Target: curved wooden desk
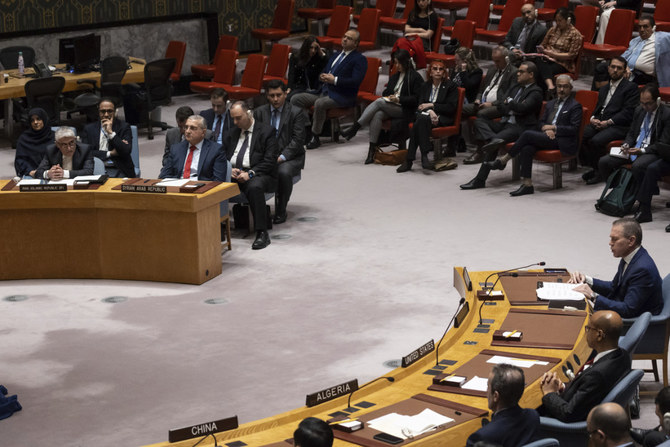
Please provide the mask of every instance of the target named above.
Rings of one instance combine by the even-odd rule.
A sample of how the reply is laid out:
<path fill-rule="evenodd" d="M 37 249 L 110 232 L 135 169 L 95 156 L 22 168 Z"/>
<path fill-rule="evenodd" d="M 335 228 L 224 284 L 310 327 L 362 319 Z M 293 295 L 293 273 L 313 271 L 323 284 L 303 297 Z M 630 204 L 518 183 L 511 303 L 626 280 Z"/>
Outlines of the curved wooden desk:
<path fill-rule="evenodd" d="M 222 270 L 220 236 L 220 202 L 240 193 L 236 184 L 223 183 L 202 194 L 185 194 L 173 193 L 159 194 L 122 192 L 111 188 L 122 183 L 122 179 L 110 179 L 97 190 L 71 190 L 64 192 L 30 192 L 0 191 L 0 220 L 4 242 L 0 246 L 0 279 L 65 278 L 127 279 L 200 284 L 220 274 Z M 0 183 L 0 189 L 9 182 L 3 179 Z"/>
<path fill-rule="evenodd" d="M 548 316 L 547 305 L 510 306 L 508 299 L 484 306 L 482 318 L 494 320 L 488 333 L 474 332 L 479 322 L 478 310 L 480 302 L 476 298 L 476 290 L 490 272 L 471 272 L 474 292 L 467 292 L 466 299 L 471 309 L 459 328 L 451 328 L 439 349 L 439 361 L 457 361 L 452 365 L 446 366 L 445 372 L 452 372 L 462 367 L 466 369 L 477 362 L 483 351 L 490 350 L 507 352 L 513 358 L 515 354 L 553 358 L 558 362 L 546 367 L 557 371 L 566 382 L 561 368 L 569 361 L 574 370 L 575 365 L 583 363 L 591 351 L 586 344 L 583 327 L 586 323 L 586 313 L 582 312 L 570 318 L 579 318 L 579 324 L 570 335 L 576 340 L 572 349 L 530 348 L 492 346 L 492 332 L 500 328 L 512 308 L 544 312 Z M 368 408 L 361 408 L 351 416 L 365 419 L 365 415 L 382 409 L 412 399 L 426 400 L 426 396 L 441 399 L 487 411 L 487 399 L 479 395 L 474 395 L 429 391 L 435 372 L 435 352 L 406 368 L 398 368 L 386 375 L 396 378 L 394 384 L 381 380 L 355 393 L 351 401 L 353 407 L 364 400 L 375 405 Z M 304 407 L 254 422 L 243 424 L 239 428 L 214 435 L 221 446 L 238 440 L 249 446 L 290 447 L 285 440 L 290 439 L 299 422 L 306 417 L 312 416 L 328 420 L 334 412 L 347 408 L 347 395 L 311 408 Z M 417 439 L 406 441 L 398 445 L 427 446 L 464 446 L 468 436 L 481 427 L 481 418 L 477 417 L 462 423 L 451 425 L 445 430 Z M 522 407 L 534 408 L 540 406 L 542 395 L 539 384 L 539 377 L 532 380 L 533 375 L 525 370 L 527 386 L 520 403 Z M 152 447 L 191 447 L 197 440 L 191 439 L 183 442 L 153 444 Z M 562 334 L 568 330 L 564 327 L 546 327 L 547 338 L 551 338 L 552 330 Z M 334 445 L 338 446 L 361 445 L 336 438 Z M 391 444 L 373 441 L 365 445 L 387 447 Z M 198 445 L 214 446 L 210 437 Z M 455 277 L 462 274 L 462 268 L 455 268 Z M 499 283 L 495 289 L 504 290 Z M 346 376 L 342 381 L 352 379 Z M 259 396 L 250 398 L 264 398 Z"/>

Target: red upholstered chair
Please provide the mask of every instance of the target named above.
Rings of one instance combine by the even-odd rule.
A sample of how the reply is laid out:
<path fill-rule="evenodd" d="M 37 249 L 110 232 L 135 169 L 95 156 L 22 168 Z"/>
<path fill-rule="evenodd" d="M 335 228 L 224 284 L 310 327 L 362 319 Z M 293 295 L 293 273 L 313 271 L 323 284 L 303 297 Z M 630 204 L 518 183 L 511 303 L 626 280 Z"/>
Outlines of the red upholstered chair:
<path fill-rule="evenodd" d="M 366 74 L 359 88 L 357 98 L 357 102 L 361 105 L 370 103 L 380 97 L 376 93 L 378 83 L 379 75 L 381 71 L 381 59 L 373 57 L 367 57 L 368 64 Z"/>
<path fill-rule="evenodd" d="M 379 26 L 380 10 L 373 8 L 364 8 L 361 13 L 357 29 L 360 34 L 360 41 L 358 46 L 358 50 L 361 51 L 371 50 L 375 48 Z M 338 50 L 341 49 L 341 38 L 345 31 L 342 34 L 337 42 L 333 42 L 333 47 Z"/>
<path fill-rule="evenodd" d="M 443 139 L 460 134 L 461 128 L 461 118 L 465 94 L 465 89 L 460 87 L 458 89 L 458 101 L 454 124 L 450 126 L 436 127 L 431 130 L 431 138 L 433 142 L 434 158 L 436 162 L 442 159 L 441 143 Z"/>
<path fill-rule="evenodd" d="M 425 54 L 427 63 L 434 59 L 440 59 L 442 56 L 447 56 L 440 53 L 440 49 L 439 49 L 441 42 L 441 33 L 437 32 L 432 35 L 432 39 L 431 50 Z M 442 25 L 444 24 L 444 18 L 438 16 L 436 29 L 438 30 L 443 29 Z"/>
<path fill-rule="evenodd" d="M 567 8 L 569 4 L 569 0 L 545 0 L 542 8 L 537 8 L 537 19 L 544 21 L 549 21 L 553 20 L 555 13 L 558 8 L 565 7 Z"/>
<path fill-rule="evenodd" d="M 595 58 L 600 58 L 609 59 L 615 56 L 621 55 L 627 48 L 632 35 L 635 16 L 635 11 L 624 9 L 615 9 L 611 13 L 603 44 L 595 44 L 588 42 L 584 43 L 584 51 L 585 55 Z"/>
<path fill-rule="evenodd" d="M 521 13 L 521 8 L 526 1 L 527 0 L 508 0 L 504 7 L 500 21 L 496 30 L 477 29 L 476 36 L 477 39 L 499 44 L 503 42 L 510 28 L 513 21 L 516 17 L 520 17 Z"/>
<path fill-rule="evenodd" d="M 452 37 L 458 39 L 461 45 L 468 48 L 472 48 L 475 35 L 475 23 L 468 20 L 456 20 L 454 27 Z M 439 42 L 438 45 L 437 52 L 434 50 L 426 55 L 427 59 L 436 59 L 443 60 L 447 67 L 453 67 L 455 55 L 439 54 Z M 438 41 L 440 40 L 438 35 Z"/>
<path fill-rule="evenodd" d="M 598 92 L 589 90 L 580 90 L 575 93 L 575 99 L 587 109 L 589 119 L 593 113 L 597 104 L 598 98 Z"/>
<path fill-rule="evenodd" d="M 222 49 L 216 57 L 217 62 L 213 78 L 211 81 L 195 81 L 190 83 L 190 88 L 192 92 L 209 93 L 216 88 L 223 88 L 224 85 L 232 85 L 235 77 L 236 64 L 238 56 L 238 52 L 234 50 Z"/>
<path fill-rule="evenodd" d="M 237 51 L 238 41 L 238 37 L 227 35 L 220 36 L 216 50 L 214 54 L 214 58 L 211 64 L 195 64 L 191 66 L 192 73 L 199 78 L 210 79 L 214 76 L 219 55 L 220 55 L 220 50 L 225 49 Z"/>
<path fill-rule="evenodd" d="M 670 87 L 661 87 L 660 89 L 659 87 L 660 95 L 661 97 L 664 102 L 670 102 Z"/>
<path fill-rule="evenodd" d="M 221 86 L 229 95 L 231 100 L 245 100 L 251 98 L 260 94 L 267 58 L 266 56 L 259 54 L 252 54 L 248 57 L 246 66 L 243 73 L 240 86 L 236 86 L 225 84 Z"/>
<path fill-rule="evenodd" d="M 465 20 L 474 21 L 477 29 L 486 29 L 489 20 L 490 12 L 490 7 L 489 0 L 471 0 L 466 15 Z M 453 26 L 444 26 L 442 29 L 442 33 L 447 36 L 451 36 L 453 30 Z"/>
<path fill-rule="evenodd" d="M 271 51 L 267 64 L 265 74 L 263 77 L 263 83 L 273 79 L 285 80 L 288 66 L 291 47 L 287 45 L 279 44 L 274 44 Z"/>
<path fill-rule="evenodd" d="M 333 13 L 336 5 L 336 0 L 318 0 L 315 8 L 299 8 L 297 12 L 298 16 L 305 19 L 307 22 L 307 29 L 310 30 L 310 20 L 319 20 L 319 35 L 323 34 L 323 20 L 330 17 Z"/>
<path fill-rule="evenodd" d="M 174 58 L 176 62 L 173 72 L 170 76 L 170 80 L 174 82 L 180 79 L 181 72 L 185 55 L 186 47 L 186 43 L 179 41 L 170 41 L 166 50 L 165 55 L 166 59 L 170 58 Z"/>
<path fill-rule="evenodd" d="M 321 46 L 328 48 L 333 48 L 334 44 L 341 43 L 342 37 L 349 28 L 350 17 L 352 10 L 352 8 L 348 6 L 338 5 L 334 9 L 327 32 L 325 36 L 318 36 L 317 38 Z"/>
<path fill-rule="evenodd" d="M 584 43 L 593 41 L 596 29 L 596 23 L 599 12 L 599 7 L 580 5 L 574 9 L 575 21 L 575 27 L 582 34 Z"/>
<path fill-rule="evenodd" d="M 380 17 L 380 23 L 379 27 L 382 28 L 400 31 L 404 31 L 407 21 L 409 14 L 415 6 L 415 0 L 406 0 L 404 10 L 401 18 L 385 17 Z"/>
<path fill-rule="evenodd" d="M 377 0 L 374 8 L 380 10 L 380 18 L 390 18 L 394 17 L 396 9 L 397 0 Z M 353 20 L 357 25 L 360 19 L 360 15 L 353 15 Z"/>
<path fill-rule="evenodd" d="M 670 0 L 657 0 L 654 15 L 656 26 L 656 31 L 661 31 L 670 32 Z"/>
<path fill-rule="evenodd" d="M 270 28 L 259 28 L 251 30 L 251 36 L 261 41 L 261 50 L 265 49 L 264 42 L 267 40 L 274 42 L 289 36 L 291 28 L 291 24 L 295 5 L 295 0 L 278 0 L 274 12 L 274 16 L 272 24 Z"/>
<path fill-rule="evenodd" d="M 432 4 L 434 8 L 442 9 L 446 9 L 450 11 L 451 23 L 454 23 L 456 20 L 456 11 L 461 9 L 468 8 L 470 4 L 470 0 L 433 0 Z"/>

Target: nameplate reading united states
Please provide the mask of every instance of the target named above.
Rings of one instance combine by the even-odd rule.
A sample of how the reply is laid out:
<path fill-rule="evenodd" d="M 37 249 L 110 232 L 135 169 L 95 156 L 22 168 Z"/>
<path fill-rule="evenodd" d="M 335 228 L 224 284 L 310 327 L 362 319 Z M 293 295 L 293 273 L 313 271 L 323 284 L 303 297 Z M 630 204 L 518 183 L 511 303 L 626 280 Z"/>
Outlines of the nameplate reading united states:
<path fill-rule="evenodd" d="M 169 442 L 171 443 L 208 435 L 211 434 L 234 429 L 238 427 L 238 420 L 237 416 L 233 416 L 233 417 L 195 425 L 178 429 L 169 430 Z"/>
<path fill-rule="evenodd" d="M 67 191 L 67 184 L 40 184 L 38 185 L 20 185 L 19 188 L 20 192 L 42 192 L 63 191 Z"/>
<path fill-rule="evenodd" d="M 306 396 L 306 406 L 311 407 L 334 399 L 351 393 L 358 389 L 358 382 L 356 378 L 354 380 L 337 385 Z"/>
<path fill-rule="evenodd" d="M 409 366 L 425 356 L 431 352 L 435 350 L 434 340 L 431 340 L 414 351 L 408 355 L 402 358 L 402 367 L 404 368 Z"/>
<path fill-rule="evenodd" d="M 152 193 L 167 193 L 167 186 L 140 185 L 130 184 L 123 184 L 120 189 L 124 192 L 129 192 Z"/>

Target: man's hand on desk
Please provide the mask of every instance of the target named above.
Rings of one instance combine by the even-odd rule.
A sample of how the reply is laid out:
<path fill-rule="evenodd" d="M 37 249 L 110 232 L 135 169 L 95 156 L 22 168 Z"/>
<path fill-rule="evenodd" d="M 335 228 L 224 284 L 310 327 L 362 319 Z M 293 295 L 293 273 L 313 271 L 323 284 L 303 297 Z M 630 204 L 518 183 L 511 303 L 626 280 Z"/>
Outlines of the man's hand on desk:
<path fill-rule="evenodd" d="M 64 178 L 64 171 L 60 165 L 58 164 L 57 164 L 53 166 L 47 171 L 47 175 L 49 179 L 54 180 L 60 180 Z"/>
<path fill-rule="evenodd" d="M 557 373 L 553 372 L 546 372 L 542 377 L 540 386 L 544 395 L 554 392 L 556 393 L 560 393 L 564 390 L 565 386 L 558 377 Z"/>
<path fill-rule="evenodd" d="M 571 272 L 570 277 L 568 283 L 573 284 L 581 284 L 586 282 L 586 276 L 580 272 L 576 271 L 572 273 Z"/>
<path fill-rule="evenodd" d="M 586 298 L 593 301 L 597 295 L 591 288 L 588 284 L 584 283 L 577 286 L 573 289 L 575 291 L 584 294 Z"/>

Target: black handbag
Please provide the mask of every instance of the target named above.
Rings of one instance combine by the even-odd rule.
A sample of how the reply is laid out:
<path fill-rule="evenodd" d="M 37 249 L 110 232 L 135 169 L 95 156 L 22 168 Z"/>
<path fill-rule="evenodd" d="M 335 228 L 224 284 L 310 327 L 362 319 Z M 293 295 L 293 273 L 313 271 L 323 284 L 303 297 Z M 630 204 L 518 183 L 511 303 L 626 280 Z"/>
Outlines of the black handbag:
<path fill-rule="evenodd" d="M 448 55 L 454 55 L 457 50 L 461 46 L 459 40 L 456 38 L 451 38 L 444 46 L 444 53 Z"/>

